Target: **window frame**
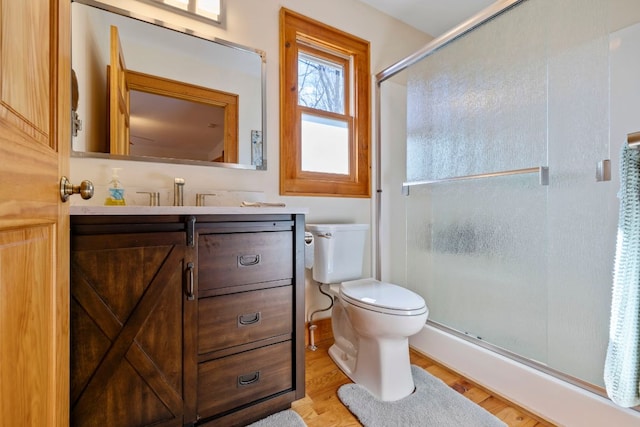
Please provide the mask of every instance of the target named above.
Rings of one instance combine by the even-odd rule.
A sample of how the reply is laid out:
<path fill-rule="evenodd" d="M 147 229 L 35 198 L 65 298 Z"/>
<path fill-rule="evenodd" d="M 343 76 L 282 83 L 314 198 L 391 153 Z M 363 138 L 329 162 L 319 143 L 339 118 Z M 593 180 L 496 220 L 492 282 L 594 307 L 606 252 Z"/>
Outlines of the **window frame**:
<path fill-rule="evenodd" d="M 217 26 L 224 26 L 225 4 L 225 0 L 218 0 L 220 5 L 220 12 L 217 17 L 217 19 L 210 16 L 201 14 L 197 12 L 197 0 L 188 0 L 188 4 L 186 9 L 181 7 L 166 3 L 162 0 L 138 0 L 152 4 L 166 10 L 172 11 L 181 15 L 190 17 L 206 23 L 213 24 Z"/>
<path fill-rule="evenodd" d="M 369 42 L 301 15 L 283 7 L 280 12 L 280 195 L 352 197 L 370 197 L 370 147 L 371 133 L 370 46 Z M 317 116 L 347 121 L 349 128 L 349 175 L 306 171 L 302 171 L 301 146 L 301 121 L 303 112 Z M 339 59 L 345 64 L 345 115 L 298 105 L 298 52 L 335 62 Z"/>

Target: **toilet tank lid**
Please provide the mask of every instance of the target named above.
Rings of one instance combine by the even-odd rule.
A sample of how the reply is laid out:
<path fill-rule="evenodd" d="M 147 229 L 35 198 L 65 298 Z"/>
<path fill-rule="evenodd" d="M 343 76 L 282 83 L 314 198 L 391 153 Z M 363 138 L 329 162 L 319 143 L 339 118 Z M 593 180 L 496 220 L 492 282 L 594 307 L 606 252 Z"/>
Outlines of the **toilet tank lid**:
<path fill-rule="evenodd" d="M 369 228 L 369 224 L 306 224 L 306 230 L 313 232 L 330 232 L 345 231 L 366 230 Z"/>

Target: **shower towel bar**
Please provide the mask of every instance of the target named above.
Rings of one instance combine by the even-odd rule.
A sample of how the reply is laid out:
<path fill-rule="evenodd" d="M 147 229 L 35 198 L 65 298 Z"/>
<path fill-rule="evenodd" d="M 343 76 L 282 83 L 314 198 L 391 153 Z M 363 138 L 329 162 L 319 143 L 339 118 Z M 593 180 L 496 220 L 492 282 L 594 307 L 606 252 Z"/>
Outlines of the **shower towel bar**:
<path fill-rule="evenodd" d="M 416 181 L 403 183 L 402 190 L 403 195 L 409 195 L 409 188 L 413 186 L 434 184 L 441 183 L 475 179 L 502 176 L 522 174 L 539 173 L 540 177 L 540 185 L 549 185 L 549 167 L 540 166 L 531 168 L 513 170 L 487 173 L 446 178 L 426 181 Z"/>
<path fill-rule="evenodd" d="M 639 149 L 640 147 L 640 132 L 634 132 L 627 135 L 627 143 L 629 147 L 635 149 Z"/>

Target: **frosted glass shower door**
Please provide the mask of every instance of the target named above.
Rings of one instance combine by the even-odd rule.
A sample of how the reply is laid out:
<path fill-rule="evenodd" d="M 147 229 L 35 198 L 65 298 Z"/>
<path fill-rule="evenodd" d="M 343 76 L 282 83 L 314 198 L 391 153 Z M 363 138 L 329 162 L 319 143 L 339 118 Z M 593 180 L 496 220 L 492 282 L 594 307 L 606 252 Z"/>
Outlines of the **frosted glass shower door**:
<path fill-rule="evenodd" d="M 609 1 L 597 0 L 580 1 L 572 0 L 566 5 L 561 2 L 550 2 L 547 20 L 550 30 L 548 36 L 548 131 L 549 165 L 553 178 L 549 187 L 548 210 L 547 214 L 549 241 L 548 252 L 548 356 L 545 363 L 554 369 L 599 386 L 603 386 L 603 370 L 608 334 L 613 263 L 617 220 L 617 203 L 618 179 L 597 183 L 595 173 L 597 163 L 604 159 L 611 159 L 613 168 L 618 169 L 618 150 L 610 150 L 609 130 L 610 126 L 610 57 L 607 24 Z"/>
<path fill-rule="evenodd" d="M 613 169 L 617 168 L 617 150 L 611 153 L 610 134 L 610 85 L 611 78 L 608 21 L 610 3 L 606 0 L 527 0 L 443 47 L 407 69 L 407 182 L 436 182 L 411 186 L 405 199 L 407 247 L 406 258 L 407 286 L 424 296 L 430 309 L 429 319 L 570 376 L 600 386 L 608 335 L 611 280 L 617 216 L 617 175 L 612 181 L 596 182 L 595 173 L 598 162 L 610 158 Z M 449 178 L 539 167 L 549 166 L 549 185 L 541 185 L 537 174 L 513 175 L 453 181 Z"/>
<path fill-rule="evenodd" d="M 547 300 L 546 237 L 547 186 L 540 186 L 537 174 L 504 176 L 433 184 L 411 188 L 407 202 L 407 282 L 427 298 L 432 320 L 509 350 L 537 360 L 545 360 L 547 353 Z M 545 1 L 528 2 L 459 39 L 412 67 L 408 84 L 408 108 L 407 177 L 409 181 L 433 180 L 547 166 L 547 76 L 545 29 L 539 25 L 545 13 Z"/>
<path fill-rule="evenodd" d="M 518 175 L 415 187 L 407 199 L 407 221 L 409 229 L 407 245 L 408 282 L 427 298 L 431 319 L 472 336 L 536 360 L 546 360 L 547 307 L 546 268 L 546 187 L 540 186 L 537 175 Z"/>

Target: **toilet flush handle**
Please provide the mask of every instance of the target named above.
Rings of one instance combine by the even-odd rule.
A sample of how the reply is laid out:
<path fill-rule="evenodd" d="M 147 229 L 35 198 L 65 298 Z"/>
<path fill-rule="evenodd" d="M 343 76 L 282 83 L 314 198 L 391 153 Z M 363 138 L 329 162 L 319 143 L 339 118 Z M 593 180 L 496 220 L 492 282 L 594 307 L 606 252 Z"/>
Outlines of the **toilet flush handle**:
<path fill-rule="evenodd" d="M 326 233 L 320 233 L 315 237 L 318 237 L 330 239 L 332 238 L 332 233 L 328 232 Z"/>

